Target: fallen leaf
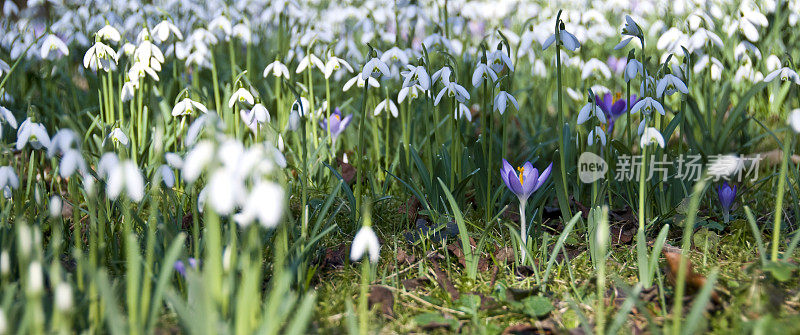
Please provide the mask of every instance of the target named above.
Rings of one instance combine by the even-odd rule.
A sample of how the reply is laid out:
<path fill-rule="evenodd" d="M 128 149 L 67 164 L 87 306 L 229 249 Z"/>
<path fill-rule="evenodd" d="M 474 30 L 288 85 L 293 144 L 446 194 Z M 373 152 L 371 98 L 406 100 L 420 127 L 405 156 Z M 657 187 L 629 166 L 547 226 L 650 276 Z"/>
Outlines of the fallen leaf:
<path fill-rule="evenodd" d="M 415 290 L 421 287 L 430 283 L 429 279 L 425 277 L 417 277 L 419 278 L 406 279 L 401 282 L 403 286 L 406 290 L 411 291 Z"/>
<path fill-rule="evenodd" d="M 680 267 L 681 251 L 680 249 L 673 247 L 668 248 L 664 247 L 663 252 L 668 265 L 666 271 L 668 280 L 673 286 L 676 284 L 678 271 Z M 707 279 L 702 275 L 694 271 L 693 266 L 690 259 L 687 258 L 684 270 L 686 273 L 686 284 L 685 286 L 687 295 L 693 295 L 699 291 L 705 284 Z M 716 301 L 720 300 L 715 290 L 712 294 L 712 299 Z"/>
<path fill-rule="evenodd" d="M 394 317 L 393 307 L 394 303 L 394 297 L 392 293 L 389 289 L 384 286 L 380 285 L 371 285 L 368 299 L 369 309 L 373 308 L 377 304 L 381 304 L 381 310 L 382 314 L 392 317 Z"/>
<path fill-rule="evenodd" d="M 396 257 L 398 264 L 403 265 L 409 265 L 415 262 L 416 260 L 414 256 L 415 255 L 410 255 L 400 248 L 399 247 L 397 253 Z"/>
<path fill-rule="evenodd" d="M 460 297 L 460 293 L 455 287 L 444 272 L 439 266 L 438 262 L 432 262 L 432 268 L 436 276 L 436 280 L 440 287 L 448 293 L 452 300 L 456 300 Z"/>

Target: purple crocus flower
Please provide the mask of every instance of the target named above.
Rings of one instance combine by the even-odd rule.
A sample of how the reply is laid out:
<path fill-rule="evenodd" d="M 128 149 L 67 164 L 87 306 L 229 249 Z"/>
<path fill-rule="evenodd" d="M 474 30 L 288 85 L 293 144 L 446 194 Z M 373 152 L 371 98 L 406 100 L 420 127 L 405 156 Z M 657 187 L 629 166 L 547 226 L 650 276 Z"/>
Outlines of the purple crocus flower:
<path fill-rule="evenodd" d="M 180 260 L 177 260 L 173 265 L 175 270 L 185 278 L 186 276 L 186 266 L 184 262 Z M 197 269 L 199 265 L 199 260 L 191 257 L 187 259 L 189 266 L 193 269 Z"/>
<path fill-rule="evenodd" d="M 626 98 L 619 93 L 612 97 L 611 93 L 607 93 L 601 97 L 597 96 L 597 106 L 602 110 L 609 121 L 608 134 L 613 134 L 613 128 L 615 120 L 625 113 L 627 110 Z M 635 94 L 630 96 L 632 107 L 638 100 Z"/>
<path fill-rule="evenodd" d="M 737 191 L 737 187 L 735 185 L 732 187 L 726 182 L 724 182 L 723 185 L 717 188 L 718 198 L 723 211 L 723 218 L 725 223 L 729 223 L 729 217 L 730 209 L 735 199 Z"/>
<path fill-rule="evenodd" d="M 624 69 L 627 64 L 627 59 L 624 57 L 618 58 L 614 56 L 610 56 L 607 60 L 607 64 L 610 69 L 618 75 L 623 73 Z"/>
<path fill-rule="evenodd" d="M 337 108 L 335 108 L 333 113 L 329 116 L 327 120 L 322 120 L 319 125 L 324 129 L 329 130 L 331 136 L 334 142 L 338 137 L 345 129 L 350 123 L 352 118 L 352 114 L 342 117 L 340 110 Z"/>
<path fill-rule="evenodd" d="M 525 162 L 523 166 L 519 167 L 515 170 L 506 159 L 503 159 L 503 165 L 501 169 L 501 178 L 507 187 L 518 197 L 519 203 L 520 222 L 521 232 L 521 254 L 523 265 L 525 261 L 527 237 L 525 214 L 525 209 L 527 201 L 531 194 L 543 185 L 549 177 L 552 167 L 552 163 L 544 170 L 540 174 L 538 169 L 534 168 L 530 162 Z"/>

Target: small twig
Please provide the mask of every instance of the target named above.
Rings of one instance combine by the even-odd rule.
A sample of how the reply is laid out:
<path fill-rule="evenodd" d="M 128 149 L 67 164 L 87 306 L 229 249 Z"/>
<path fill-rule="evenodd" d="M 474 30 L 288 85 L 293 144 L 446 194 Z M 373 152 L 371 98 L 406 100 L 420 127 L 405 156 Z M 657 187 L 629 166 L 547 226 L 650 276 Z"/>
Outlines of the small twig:
<path fill-rule="evenodd" d="M 416 301 L 422 304 L 439 310 L 445 312 L 462 316 L 466 316 L 466 313 L 456 310 L 451 309 L 433 304 L 409 292 L 392 287 L 390 286 L 380 285 L 394 292 L 397 292 L 411 298 Z"/>

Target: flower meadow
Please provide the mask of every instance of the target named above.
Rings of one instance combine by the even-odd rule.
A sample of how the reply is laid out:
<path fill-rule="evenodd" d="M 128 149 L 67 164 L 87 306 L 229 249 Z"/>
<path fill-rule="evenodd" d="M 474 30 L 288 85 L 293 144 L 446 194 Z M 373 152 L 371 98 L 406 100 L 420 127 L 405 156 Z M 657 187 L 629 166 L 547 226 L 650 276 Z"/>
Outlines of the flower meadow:
<path fill-rule="evenodd" d="M 0 334 L 88 333 L 141 334 L 475 333 L 484 334 L 792 333 L 800 326 L 799 189 L 800 78 L 795 60 L 800 58 L 800 0 L 734 1 L 561 1 L 365 0 L 361 1 L 1 0 L 0 9 Z"/>

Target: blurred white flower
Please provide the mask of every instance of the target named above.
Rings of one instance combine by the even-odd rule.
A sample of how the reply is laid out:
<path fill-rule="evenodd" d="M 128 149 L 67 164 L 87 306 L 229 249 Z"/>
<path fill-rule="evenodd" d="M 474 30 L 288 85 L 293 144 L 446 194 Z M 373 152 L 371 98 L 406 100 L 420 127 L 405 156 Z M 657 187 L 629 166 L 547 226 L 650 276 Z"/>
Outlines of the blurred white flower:
<path fill-rule="evenodd" d="M 16 120 L 12 112 L 6 108 L 1 106 L 0 107 L 0 122 L 1 124 L 3 120 L 4 121 L 9 124 L 12 128 L 17 129 L 18 125 Z M 2 134 L 2 127 L 0 127 L 0 137 Z"/>
<path fill-rule="evenodd" d="M 135 83 L 130 81 L 126 81 L 121 88 L 120 99 L 124 102 L 130 101 L 134 96 L 138 85 Z"/>
<path fill-rule="evenodd" d="M 166 20 L 164 20 L 154 26 L 152 30 L 152 35 L 155 41 L 159 43 L 165 42 L 169 37 L 172 32 L 178 40 L 183 40 L 183 36 L 177 26 Z"/>
<path fill-rule="evenodd" d="M 764 82 L 771 82 L 778 77 L 782 81 L 790 81 L 796 84 L 800 85 L 800 77 L 797 72 L 792 69 L 788 67 L 783 67 L 774 71 L 769 74 L 764 78 Z"/>
<path fill-rule="evenodd" d="M 76 171 L 83 175 L 87 170 L 86 164 L 84 160 L 80 151 L 73 149 L 69 149 L 64 152 L 59 167 L 59 172 L 62 178 L 66 178 L 72 176 Z"/>
<path fill-rule="evenodd" d="M 96 36 L 99 42 L 103 40 L 115 42 L 120 42 L 121 36 L 118 30 L 110 25 L 106 24 L 104 27 L 97 31 Z"/>
<path fill-rule="evenodd" d="M 27 280 L 26 291 L 30 294 L 37 295 L 42 292 L 44 283 L 43 275 L 41 265 L 38 260 L 34 260 L 29 263 L 27 276 Z"/>
<path fill-rule="evenodd" d="M 390 71 L 387 64 L 375 57 L 372 57 L 364 66 L 361 73 L 361 77 L 364 81 L 371 77 L 379 77 L 381 74 L 386 77 L 390 76 Z"/>
<path fill-rule="evenodd" d="M 600 73 L 605 79 L 609 79 L 611 76 L 611 71 L 606 63 L 595 58 L 592 58 L 584 64 L 582 70 L 581 74 L 581 78 L 584 80 L 590 77 L 594 73 Z"/>
<path fill-rule="evenodd" d="M 299 63 L 295 73 L 300 73 L 304 71 L 308 67 L 312 65 L 316 67 L 323 72 L 325 71 L 325 64 L 315 55 L 310 53 L 303 58 Z"/>
<path fill-rule="evenodd" d="M 380 56 L 380 61 L 387 64 L 392 63 L 399 63 L 402 65 L 408 64 L 409 60 L 407 53 L 403 50 L 395 46 L 387 50 Z"/>
<path fill-rule="evenodd" d="M 40 55 L 42 59 L 57 59 L 69 54 L 69 50 L 67 46 L 61 39 L 56 36 L 52 34 L 48 34 L 43 40 L 42 45 L 40 51 Z"/>
<path fill-rule="evenodd" d="M 510 94 L 504 91 L 500 91 L 495 97 L 493 103 L 494 101 L 494 111 L 498 111 L 501 115 L 504 114 L 509 102 L 515 107 L 515 110 L 519 111 L 519 105 L 517 100 Z"/>
<path fill-rule="evenodd" d="M 234 92 L 228 102 L 229 108 L 233 108 L 237 102 L 241 108 L 250 108 L 254 103 L 254 98 L 250 91 L 244 88 L 240 88 Z"/>
<path fill-rule="evenodd" d="M 166 165 L 161 165 L 158 169 L 158 174 L 160 175 L 161 179 L 165 185 L 169 188 L 170 188 L 174 187 L 175 183 L 175 176 L 170 166 Z"/>
<path fill-rule="evenodd" d="M 62 208 L 62 202 L 61 197 L 55 195 L 50 198 L 49 203 L 49 213 L 51 218 L 57 218 L 61 216 Z"/>
<path fill-rule="evenodd" d="M 601 146 L 605 146 L 606 144 L 606 135 L 603 129 L 599 126 L 595 126 L 594 130 L 590 131 L 588 135 L 588 139 L 587 141 L 589 146 L 592 146 L 595 142 L 596 139 L 599 139 L 599 142 L 596 142 L 601 144 Z"/>
<path fill-rule="evenodd" d="M 706 69 L 706 68 L 710 68 L 710 75 L 712 80 L 717 80 L 721 79 L 722 70 L 725 70 L 722 64 L 717 58 L 711 57 L 707 55 L 703 55 L 698 61 L 693 68 L 694 73 L 699 73 Z"/>
<path fill-rule="evenodd" d="M 278 224 L 282 215 L 285 201 L 285 196 L 284 191 L 279 184 L 268 181 L 262 181 L 257 183 L 250 192 L 241 212 L 234 216 L 235 221 L 242 226 L 247 226 L 255 220 L 257 220 L 263 226 L 267 228 L 273 228 Z"/>
<path fill-rule="evenodd" d="M 679 91 L 682 93 L 687 94 L 688 90 L 687 86 L 677 77 L 671 74 L 667 74 L 659 80 L 656 88 L 656 92 L 657 96 L 662 97 L 666 95 L 671 95 Z"/>
<path fill-rule="evenodd" d="M 787 122 L 796 133 L 800 133 L 800 108 L 799 108 L 792 110 L 789 114 L 787 121 Z"/>
<path fill-rule="evenodd" d="M 144 193 L 144 180 L 137 166 L 131 161 L 122 161 L 111 166 L 106 179 L 106 192 L 110 199 L 115 200 L 121 193 L 124 188 L 128 197 L 135 202 L 139 202 L 143 199 Z"/>
<path fill-rule="evenodd" d="M 127 136 L 120 128 L 114 128 L 103 141 L 101 145 L 105 145 L 106 141 L 110 139 L 114 145 L 120 144 L 124 146 L 128 146 L 129 142 L 129 138 Z"/>
<path fill-rule="evenodd" d="M 204 113 L 208 113 L 207 108 L 201 103 L 193 100 L 189 98 L 185 98 L 177 103 L 172 110 L 172 116 L 177 116 L 190 115 L 196 110 L 200 111 Z"/>
<path fill-rule="evenodd" d="M 244 123 L 255 133 L 259 129 L 260 125 L 270 122 L 270 116 L 268 110 L 260 103 L 253 105 L 251 110 L 244 109 L 240 109 L 240 114 Z"/>
<path fill-rule="evenodd" d="M 252 41 L 252 34 L 250 29 L 247 25 L 243 23 L 239 23 L 232 28 L 232 35 L 240 40 L 246 44 L 250 44 Z"/>
<path fill-rule="evenodd" d="M 386 111 L 390 113 L 394 118 L 398 117 L 398 109 L 393 100 L 389 98 L 387 98 L 379 103 L 375 108 L 374 111 L 374 115 L 376 116 L 380 115 L 381 112 Z"/>
<path fill-rule="evenodd" d="M 368 253 L 369 260 L 373 263 L 378 263 L 380 256 L 380 243 L 374 231 L 368 226 L 363 226 L 356 235 L 352 243 L 350 257 L 353 262 L 358 261 L 362 259 L 365 253 Z"/>
<path fill-rule="evenodd" d="M 7 250 L 3 250 L 0 254 L 0 276 L 6 276 L 11 273 L 10 272 L 11 269 L 10 258 L 9 254 Z M 0 314 L 2 314 L 2 312 L 0 309 Z"/>
<path fill-rule="evenodd" d="M 209 140 L 204 140 L 196 145 L 189 151 L 184 160 L 182 169 L 183 173 L 183 178 L 189 182 L 194 182 L 200 175 L 207 164 L 211 162 L 214 156 L 214 146 Z"/>
<path fill-rule="evenodd" d="M 12 167 L 8 166 L 2 166 L 0 169 L 0 189 L 4 189 L 8 187 L 16 190 L 19 186 L 19 180 L 15 172 Z"/>
<path fill-rule="evenodd" d="M 69 284 L 64 282 L 59 282 L 55 289 L 55 307 L 59 310 L 63 312 L 69 311 L 73 305 L 73 301 L 72 290 Z"/>
<path fill-rule="evenodd" d="M 287 67 L 282 63 L 278 60 L 276 60 L 265 67 L 263 74 L 263 77 L 267 77 L 271 72 L 273 76 L 280 78 L 283 77 L 288 80 L 289 78 L 289 72 Z"/>
<path fill-rule="evenodd" d="M 498 77 L 494 70 L 489 66 L 485 63 L 479 62 L 476 66 L 475 70 L 472 77 L 472 83 L 473 87 L 479 87 L 484 80 L 490 80 L 492 84 L 497 81 Z"/>
<path fill-rule="evenodd" d="M 208 26 L 208 30 L 213 33 L 217 34 L 222 33 L 223 37 L 228 40 L 232 32 L 232 25 L 229 19 L 224 16 L 218 16 L 210 22 L 209 22 Z"/>

